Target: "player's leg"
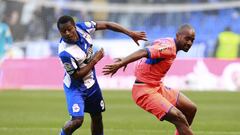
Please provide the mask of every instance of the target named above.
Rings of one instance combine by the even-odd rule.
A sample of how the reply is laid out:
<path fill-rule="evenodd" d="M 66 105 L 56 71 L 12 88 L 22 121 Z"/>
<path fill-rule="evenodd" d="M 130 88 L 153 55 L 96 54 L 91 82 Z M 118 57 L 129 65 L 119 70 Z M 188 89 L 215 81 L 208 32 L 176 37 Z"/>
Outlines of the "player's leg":
<path fill-rule="evenodd" d="M 175 107 L 174 106 L 176 103 L 179 92 L 175 90 L 162 86 L 156 87 L 155 88 L 147 85 L 136 85 L 136 83 L 133 87 L 132 94 L 133 98 L 137 105 L 141 106 L 140 107 L 156 116 L 159 120 L 166 120 L 174 124 L 179 131 L 180 135 L 193 135 L 193 134 L 186 119 L 186 118 L 182 112 Z"/>
<path fill-rule="evenodd" d="M 82 95 L 79 90 L 69 89 L 66 87 L 64 87 L 68 109 L 68 111 L 71 117 L 72 117 L 64 126 L 61 131 L 60 135 L 72 135 L 72 133 L 82 125 L 84 117 L 84 101 Z"/>
<path fill-rule="evenodd" d="M 160 120 L 166 120 L 170 122 L 175 125 L 178 130 L 180 135 L 193 135 L 186 118 L 184 114 L 179 110 L 175 107 L 179 94 L 179 91 L 162 86 L 157 87 L 153 88 L 146 85 L 136 85 L 136 83 L 133 87 L 133 98 L 136 103 L 142 108 L 147 111 L 153 114 Z"/>
<path fill-rule="evenodd" d="M 85 101 L 85 112 L 88 112 L 90 114 L 91 118 L 91 129 L 92 135 L 103 135 L 104 132 L 103 129 L 102 112 L 105 111 L 105 106 L 101 91 L 97 83 L 91 87 L 89 91 L 93 91 L 93 93 L 89 94 L 91 95 L 87 97 Z"/>
<path fill-rule="evenodd" d="M 169 101 L 180 111 L 181 111 L 186 118 L 189 125 L 191 125 L 193 119 L 195 115 L 197 109 L 195 104 L 183 94 L 177 90 L 172 89 L 167 87 L 163 87 L 161 93 L 162 91 L 162 95 Z M 175 135 L 179 135 L 176 129 Z M 176 97 L 176 93 L 178 93 L 177 95 Z"/>
<path fill-rule="evenodd" d="M 197 107 L 195 103 L 194 103 L 187 97 L 182 93 L 180 93 L 178 99 L 176 106 L 181 112 L 185 115 L 189 125 L 191 125 L 197 111 Z"/>
<path fill-rule="evenodd" d="M 83 121 L 83 117 L 72 117 L 72 119 L 65 124 L 61 131 L 60 135 L 72 135 L 72 133 L 82 125 Z"/>
<path fill-rule="evenodd" d="M 102 113 L 98 113 L 96 114 L 90 114 L 91 118 L 91 129 L 92 135 L 103 135 L 103 124 L 102 117 Z"/>
<path fill-rule="evenodd" d="M 172 106 L 172 107 L 169 111 L 162 119 L 162 120 L 166 120 L 170 122 L 171 123 L 173 123 L 178 131 L 179 135 L 193 135 L 193 133 L 190 127 L 190 125 L 189 125 L 185 116 L 181 111 L 176 108 L 177 107 Z"/>
<path fill-rule="evenodd" d="M 179 96 L 176 106 L 181 112 L 185 115 L 189 125 L 191 125 L 197 111 L 197 106 L 187 97 L 182 93 L 180 93 Z M 177 130 L 176 129 L 175 135 L 179 135 Z"/>

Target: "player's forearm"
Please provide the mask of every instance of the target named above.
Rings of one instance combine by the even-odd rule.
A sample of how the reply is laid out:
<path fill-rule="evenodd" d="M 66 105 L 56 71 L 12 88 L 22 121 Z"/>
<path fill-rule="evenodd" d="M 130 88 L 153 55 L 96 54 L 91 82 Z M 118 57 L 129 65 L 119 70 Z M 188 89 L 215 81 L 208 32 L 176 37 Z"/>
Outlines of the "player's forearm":
<path fill-rule="evenodd" d="M 125 34 L 129 36 L 131 35 L 131 31 L 116 23 L 112 22 L 97 22 L 97 30 L 101 30 L 108 29 L 116 32 L 120 32 Z"/>
<path fill-rule="evenodd" d="M 144 57 L 147 57 L 148 55 L 148 53 L 146 49 L 141 49 L 131 54 L 123 59 L 122 59 L 121 63 L 121 67 L 126 65 L 130 63 L 138 60 Z"/>
<path fill-rule="evenodd" d="M 108 29 L 109 29 L 116 32 L 120 32 L 125 34 L 129 36 L 130 36 L 131 33 L 132 32 L 118 24 L 114 23 L 109 23 L 108 25 Z"/>
<path fill-rule="evenodd" d="M 74 75 L 73 74 L 74 79 L 79 79 L 85 77 L 94 67 L 97 62 L 98 61 L 93 60 L 91 61 L 87 64 L 87 65 L 83 67 L 78 70 L 77 71 Z"/>

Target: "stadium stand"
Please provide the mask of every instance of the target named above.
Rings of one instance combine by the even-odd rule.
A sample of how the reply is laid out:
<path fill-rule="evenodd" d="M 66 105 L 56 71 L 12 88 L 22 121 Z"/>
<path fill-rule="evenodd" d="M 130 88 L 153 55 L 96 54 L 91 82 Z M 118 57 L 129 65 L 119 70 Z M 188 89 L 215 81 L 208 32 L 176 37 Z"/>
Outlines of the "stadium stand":
<path fill-rule="evenodd" d="M 45 40 L 50 41 L 50 45 L 57 40 L 59 36 L 56 31 L 55 21 L 58 16 L 64 14 L 68 14 L 74 16 L 78 21 L 95 20 L 105 20 L 117 22 L 131 29 L 138 30 L 142 30 L 147 32 L 150 41 L 159 37 L 172 36 L 180 24 L 189 23 L 196 28 L 196 47 L 201 46 L 198 48 L 206 48 L 197 56 L 210 57 L 216 40 L 219 33 L 224 30 L 225 27 L 229 26 L 236 33 L 240 34 L 240 29 L 238 25 L 240 22 L 240 2 L 236 0 L 180 0 L 182 1 L 174 0 L 92 0 L 88 1 L 64 0 L 56 1 L 45 0 L 40 3 L 35 1 L 27 0 L 2 0 L 0 2 L 3 8 L 1 8 L 1 16 L 5 15 L 9 16 L 9 23 L 12 30 L 14 41 L 18 42 L 27 41 Z M 128 39 L 128 37 L 123 35 L 108 31 L 96 34 L 94 38 L 101 39 Z M 189 57 L 197 57 L 192 52 Z M 22 46 L 26 46 L 23 43 Z"/>

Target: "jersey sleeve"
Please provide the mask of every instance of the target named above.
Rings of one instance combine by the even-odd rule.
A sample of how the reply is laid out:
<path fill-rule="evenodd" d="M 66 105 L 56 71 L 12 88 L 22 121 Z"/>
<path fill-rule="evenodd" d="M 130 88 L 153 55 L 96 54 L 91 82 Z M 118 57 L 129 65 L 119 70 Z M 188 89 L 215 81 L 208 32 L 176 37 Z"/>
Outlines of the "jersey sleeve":
<path fill-rule="evenodd" d="M 154 46 L 150 46 L 146 48 L 146 49 L 148 53 L 148 58 L 153 58 L 151 59 L 160 58 L 167 58 L 172 56 L 172 48 L 169 46 L 164 46 L 152 45 Z"/>
<path fill-rule="evenodd" d="M 62 52 L 59 56 L 62 63 L 66 72 L 70 75 L 73 75 L 75 73 L 78 68 L 76 61 L 73 59 L 75 58 L 73 58 L 68 54 L 63 52 L 63 54 Z"/>
<path fill-rule="evenodd" d="M 79 27 L 90 34 L 93 34 L 95 32 L 96 28 L 96 22 L 92 21 L 86 21 L 88 22 L 78 23 L 77 26 Z"/>

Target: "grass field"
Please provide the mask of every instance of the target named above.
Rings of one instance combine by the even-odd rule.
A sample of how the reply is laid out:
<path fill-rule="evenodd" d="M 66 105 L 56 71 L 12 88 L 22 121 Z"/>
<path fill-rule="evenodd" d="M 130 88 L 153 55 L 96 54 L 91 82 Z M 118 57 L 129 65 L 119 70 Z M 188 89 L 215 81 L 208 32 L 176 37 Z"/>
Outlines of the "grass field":
<path fill-rule="evenodd" d="M 69 118 L 65 104 L 65 98 L 62 91 L 0 91 L 0 135 L 57 135 L 62 126 Z M 137 107 L 132 100 L 130 91 L 105 91 L 103 92 L 106 104 L 106 111 L 103 115 L 104 121 L 105 135 L 173 135 L 175 127 L 167 122 L 160 122 L 153 116 Z M 194 122 L 192 126 L 195 135 L 240 135 L 240 92 L 186 92 L 184 93 L 198 105 L 198 111 Z M 76 135 L 90 135 L 90 122 L 89 116 L 87 113 L 86 115 L 84 123 L 81 129 L 77 130 Z"/>

